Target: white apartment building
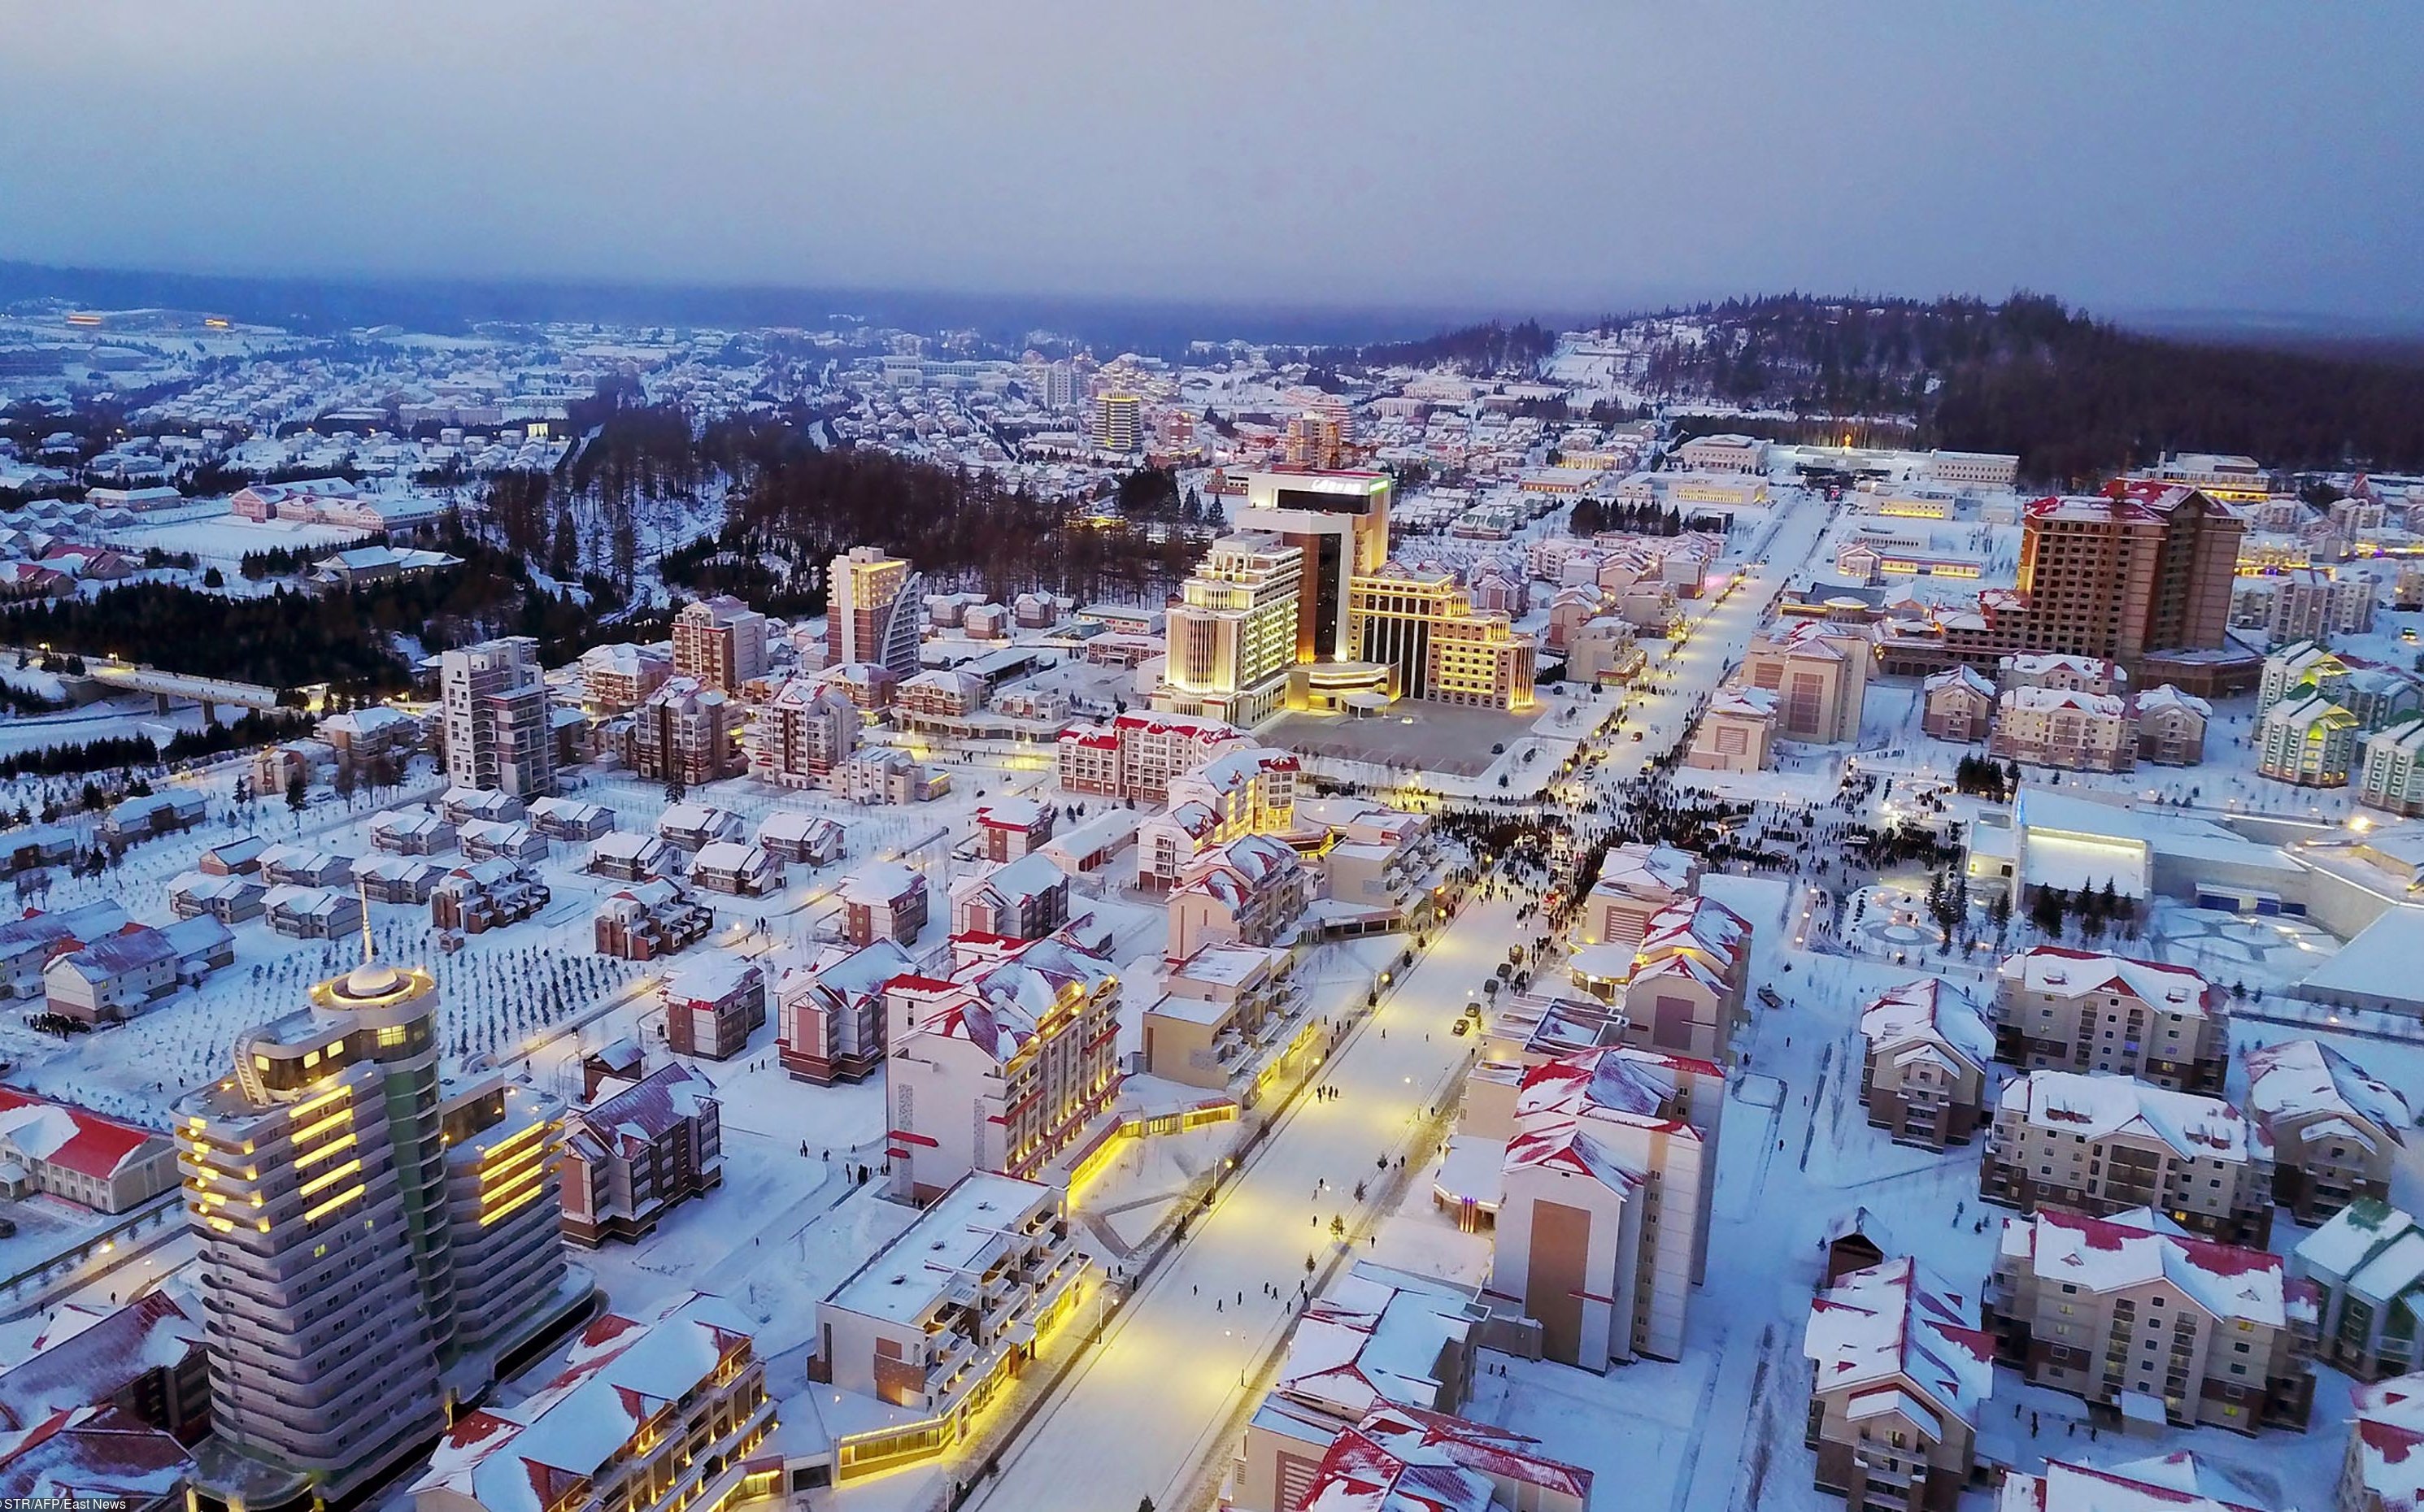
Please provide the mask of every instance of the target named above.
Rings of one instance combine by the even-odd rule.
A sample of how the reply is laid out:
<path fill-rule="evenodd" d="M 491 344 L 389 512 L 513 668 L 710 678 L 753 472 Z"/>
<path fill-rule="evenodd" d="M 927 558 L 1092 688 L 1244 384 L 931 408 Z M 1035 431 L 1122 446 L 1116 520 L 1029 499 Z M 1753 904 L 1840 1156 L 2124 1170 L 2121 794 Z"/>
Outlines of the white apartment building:
<path fill-rule="evenodd" d="M 490 789 L 526 799 L 553 792 L 555 773 L 550 706 L 534 639 L 512 636 L 441 654 L 440 684 L 449 780 L 459 787 Z"/>
<path fill-rule="evenodd" d="M 916 1413 L 915 1425 L 897 1438 L 855 1438 L 843 1446 L 836 1475 L 847 1478 L 941 1453 L 959 1440 L 977 1413 L 1019 1374 L 1052 1330 L 1076 1311 L 1089 1291 L 1090 1259 L 1076 1241 L 1057 1187 L 981 1170 L 962 1177 L 817 1306 L 819 1349 L 809 1361 L 812 1379 Z"/>
<path fill-rule="evenodd" d="M 1707 1232 L 1724 1095 L 1723 1072 L 1713 1063 L 1628 1047 L 1611 1047 L 1556 1058 L 1525 1074 L 1507 1116 L 1497 1193 L 1490 1297 L 1506 1300 L 1540 1324 L 1545 1357 L 1597 1372 L 1641 1356 L 1681 1360 L 1690 1295 L 1704 1274 Z M 1459 1139 L 1487 1140 L 1501 1126 L 1486 1094 L 1468 1117 Z"/>
<path fill-rule="evenodd" d="M 1120 983 L 1108 962 L 1063 934 L 1034 941 L 967 939 L 953 941 L 954 964 L 948 978 L 901 976 L 885 985 L 888 1149 L 894 1195 L 922 1202 L 931 1201 L 972 1170 L 1031 1178 L 1081 1140 L 1116 1097 L 1120 1082 L 1115 1047 Z"/>
<path fill-rule="evenodd" d="M 1169 654 L 1162 685 L 1153 696 L 1156 708 L 1251 727 L 1277 712 L 1285 701 L 1288 674 L 1297 662 L 1303 552 L 1270 534 L 1237 534 L 1218 539 L 1181 588 L 1182 602 L 1167 611 Z"/>

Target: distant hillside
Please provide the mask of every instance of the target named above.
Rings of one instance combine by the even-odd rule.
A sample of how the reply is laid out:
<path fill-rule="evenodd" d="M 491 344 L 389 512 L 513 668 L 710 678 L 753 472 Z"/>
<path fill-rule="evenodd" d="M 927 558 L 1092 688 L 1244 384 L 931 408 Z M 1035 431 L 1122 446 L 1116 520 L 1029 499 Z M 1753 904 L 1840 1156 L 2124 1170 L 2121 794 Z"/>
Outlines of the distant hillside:
<path fill-rule="evenodd" d="M 2028 479 L 2081 485 L 2170 450 L 2243 452 L 2279 468 L 2424 469 L 2424 370 L 2406 350 L 2310 345 L 2297 350 L 2132 333 L 2042 296 L 2020 294 L 1998 305 L 1969 299 L 1922 302 L 1769 296 L 1672 311 L 1642 325 L 1663 333 L 1649 349 L 1643 387 L 1672 403 L 1699 399 L 1804 415 L 1908 419 L 1922 446 L 2017 453 Z"/>

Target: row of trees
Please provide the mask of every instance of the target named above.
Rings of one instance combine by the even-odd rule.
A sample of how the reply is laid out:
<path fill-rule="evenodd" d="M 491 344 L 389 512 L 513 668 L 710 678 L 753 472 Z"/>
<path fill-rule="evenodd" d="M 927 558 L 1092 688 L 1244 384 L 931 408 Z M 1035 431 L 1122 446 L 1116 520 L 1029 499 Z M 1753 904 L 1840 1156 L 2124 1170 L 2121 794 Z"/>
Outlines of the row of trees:
<path fill-rule="evenodd" d="M 1645 385 L 1654 392 L 1784 409 L 1801 417 L 1908 420 L 1917 445 L 2017 454 L 2025 478 L 2082 486 L 2168 451 L 2229 446 L 2287 469 L 2357 464 L 2385 470 L 2424 468 L 2424 366 L 2362 354 L 2288 351 L 2162 338 L 2121 330 L 2041 294 L 2018 294 L 1998 304 L 1975 299 L 1849 301 L 1792 294 L 1706 305 L 1685 311 L 1716 327 L 1713 340 L 1665 343 L 1649 356 Z M 1727 428 L 1758 425 L 1728 417 Z M 1788 439 L 1810 438 L 1803 424 Z"/>
<path fill-rule="evenodd" d="M 1969 755 L 1960 758 L 1955 767 L 1954 783 L 1956 791 L 1965 795 L 1984 798 L 1996 802 L 2005 802 L 2019 789 L 2020 772 L 2017 763 L 2004 764 L 1984 756 Z"/>

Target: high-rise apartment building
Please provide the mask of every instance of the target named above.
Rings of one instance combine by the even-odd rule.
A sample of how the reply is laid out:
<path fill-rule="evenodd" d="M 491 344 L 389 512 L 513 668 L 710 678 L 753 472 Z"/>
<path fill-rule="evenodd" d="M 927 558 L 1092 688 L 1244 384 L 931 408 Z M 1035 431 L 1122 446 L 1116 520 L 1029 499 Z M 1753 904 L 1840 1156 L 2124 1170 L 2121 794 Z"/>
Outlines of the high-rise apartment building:
<path fill-rule="evenodd" d="M 874 547 L 856 547 L 830 563 L 828 581 L 828 658 L 833 664 L 867 663 L 885 667 L 898 678 L 907 678 L 918 673 L 921 582 L 907 562 Z"/>
<path fill-rule="evenodd" d="M 1217 718 L 1237 725 L 1252 725 L 1278 710 L 1284 703 L 1289 672 L 1297 663 L 1304 553 L 1269 534 L 1238 534 L 1219 538 L 1182 587 L 1182 601 L 1167 613 L 1168 664 L 1156 705 L 1178 713 Z"/>
<path fill-rule="evenodd" d="M 1098 449 L 1131 454 L 1139 449 L 1142 438 L 1141 399 L 1134 393 L 1112 391 L 1096 396 L 1092 440 Z"/>
<path fill-rule="evenodd" d="M 1453 575 L 1444 571 L 1416 572 L 1394 565 L 1350 579 L 1348 611 L 1355 659 L 1394 667 L 1398 694 L 1435 702 L 1517 710 L 1532 707 L 1536 644 L 1531 635 L 1515 632 L 1507 613 L 1474 611 L 1468 593 Z"/>
<path fill-rule="evenodd" d="M 1268 533 L 1300 550 L 1302 558 L 1295 661 L 1304 663 L 1358 660 L 1348 612 L 1352 578 L 1379 572 L 1387 560 L 1391 481 L 1385 473 L 1371 471 L 1326 471 L 1306 470 L 1256 472 L 1247 478 L 1247 505 L 1235 521 L 1237 531 Z"/>
<path fill-rule="evenodd" d="M 673 673 L 695 678 L 704 688 L 728 694 L 737 692 L 743 683 L 764 676 L 767 665 L 768 621 L 740 599 L 730 596 L 718 596 L 686 605 L 675 617 L 672 629 Z"/>
<path fill-rule="evenodd" d="M 550 708 L 534 639 L 512 636 L 441 654 L 440 685 L 449 779 L 459 787 L 491 789 L 526 798 L 553 792 L 555 779 Z"/>
<path fill-rule="evenodd" d="M 332 1501 L 423 1448 L 444 1426 L 452 1401 L 486 1391 L 500 1357 L 581 1307 L 586 1281 L 572 1284 L 557 1240 L 557 1109 L 535 1090 L 492 1075 L 467 1089 L 440 1083 L 434 982 L 426 973 L 370 961 L 311 989 L 309 1006 L 239 1038 L 234 1074 L 183 1100 L 176 1116 L 187 1218 L 199 1240 L 214 1425 L 217 1438 L 253 1465 L 246 1488 L 252 1505 L 273 1505 L 308 1492 Z M 279 1496 L 262 1495 L 263 1470 L 292 1478 Z"/>
<path fill-rule="evenodd" d="M 2215 650 L 2224 645 L 2242 519 L 2233 509 L 2196 488 L 2151 481 L 2122 481 L 2097 497 L 2046 497 L 2025 509 L 2017 592 L 1982 597 L 1980 613 L 1948 622 L 1944 647 L 1953 659 L 1984 667 L 2017 652 L 2051 652 L 2097 657 L 2117 662 L 2140 680 L 2147 658 L 2169 652 Z"/>

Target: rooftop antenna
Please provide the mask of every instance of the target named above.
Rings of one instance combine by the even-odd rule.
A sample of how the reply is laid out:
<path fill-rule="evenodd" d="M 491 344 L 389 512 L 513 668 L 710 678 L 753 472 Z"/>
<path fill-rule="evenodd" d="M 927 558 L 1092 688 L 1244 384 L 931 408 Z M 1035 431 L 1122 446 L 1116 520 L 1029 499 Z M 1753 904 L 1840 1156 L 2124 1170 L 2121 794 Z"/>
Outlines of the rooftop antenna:
<path fill-rule="evenodd" d="M 362 952 L 362 965 L 368 966 L 374 963 L 375 952 L 371 925 L 371 914 L 366 879 L 357 878 L 357 884 L 360 908 Z"/>

